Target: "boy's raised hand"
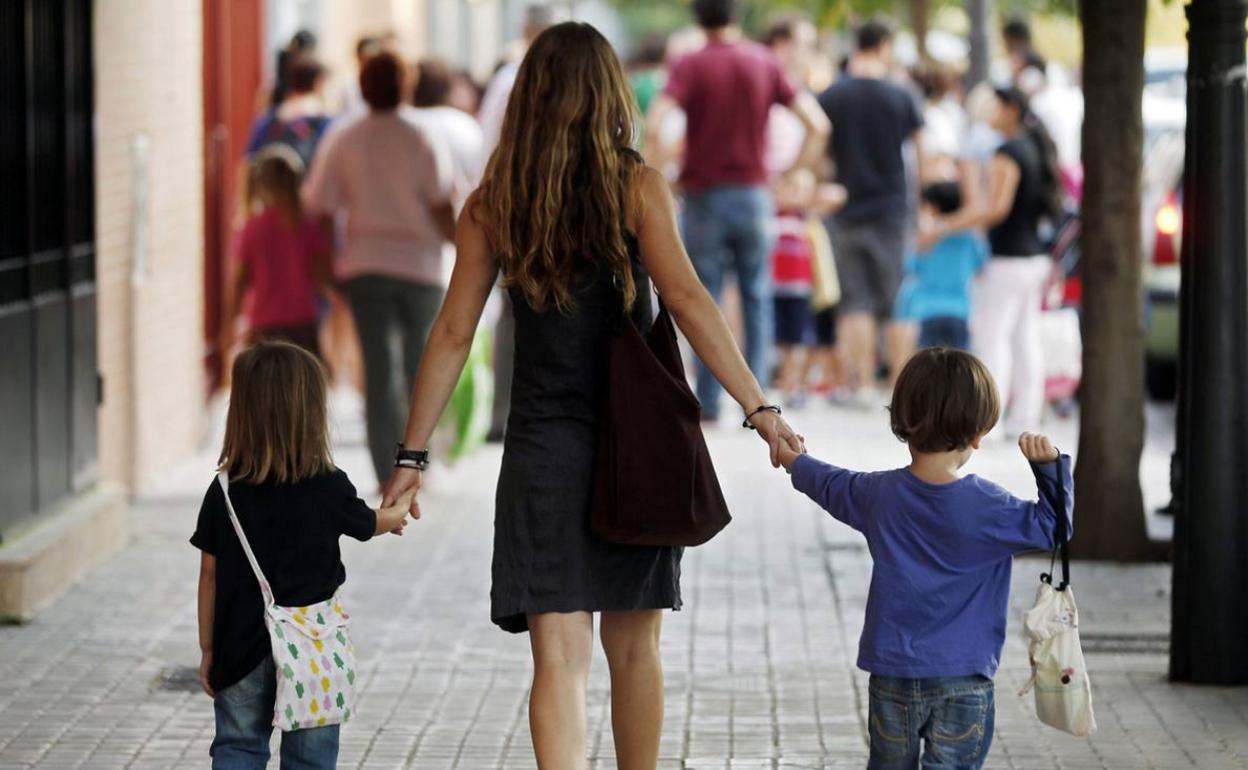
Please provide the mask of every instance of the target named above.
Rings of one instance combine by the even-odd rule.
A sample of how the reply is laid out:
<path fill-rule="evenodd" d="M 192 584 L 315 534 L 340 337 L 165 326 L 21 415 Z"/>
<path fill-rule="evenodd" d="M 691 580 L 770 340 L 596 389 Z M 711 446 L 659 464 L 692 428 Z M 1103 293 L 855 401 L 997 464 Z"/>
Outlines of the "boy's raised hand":
<path fill-rule="evenodd" d="M 1019 447 L 1026 459 L 1033 463 L 1042 464 L 1053 462 L 1058 459 L 1059 453 L 1046 435 L 1024 432 L 1019 436 Z"/>

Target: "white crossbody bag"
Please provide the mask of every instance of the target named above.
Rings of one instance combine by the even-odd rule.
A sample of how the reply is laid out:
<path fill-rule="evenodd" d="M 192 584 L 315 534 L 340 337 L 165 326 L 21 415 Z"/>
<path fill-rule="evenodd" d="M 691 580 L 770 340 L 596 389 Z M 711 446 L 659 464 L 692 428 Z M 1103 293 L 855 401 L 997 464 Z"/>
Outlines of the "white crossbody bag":
<path fill-rule="evenodd" d="M 1069 556 L 1065 491 L 1061 464 L 1066 460 L 1059 457 L 1058 482 L 1054 484 L 1036 468 L 1035 473 L 1040 491 L 1057 513 L 1054 557 L 1048 573 L 1042 574 L 1034 606 L 1024 616 L 1024 635 L 1028 642 L 1032 674 L 1019 696 L 1034 690 L 1037 717 L 1045 724 L 1079 737 L 1088 737 L 1097 731 L 1092 705 L 1091 686 L 1079 637 L 1079 616 L 1069 579 Z M 1063 578 L 1058 586 L 1053 586 L 1053 568 L 1060 553 Z"/>
<path fill-rule="evenodd" d="M 276 671 L 276 695 L 273 724 L 285 732 L 347 722 L 355 712 L 356 661 L 347 626 L 348 616 L 343 609 L 337 593 L 322 602 L 302 607 L 276 606 L 271 588 L 257 561 L 230 500 L 228 475 L 222 470 L 218 475 L 230 519 L 262 591 L 265 604 L 265 623 L 269 634 Z"/>

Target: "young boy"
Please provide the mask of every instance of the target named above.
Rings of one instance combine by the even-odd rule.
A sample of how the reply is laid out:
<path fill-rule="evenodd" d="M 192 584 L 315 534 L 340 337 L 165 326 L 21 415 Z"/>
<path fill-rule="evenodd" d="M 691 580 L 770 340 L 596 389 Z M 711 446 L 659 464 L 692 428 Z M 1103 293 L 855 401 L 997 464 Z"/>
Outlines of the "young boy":
<path fill-rule="evenodd" d="M 909 446 L 912 462 L 906 468 L 872 473 L 852 472 L 785 450 L 779 459 L 792 475 L 792 484 L 838 519 L 864 534 L 874 563 L 858 660 L 859 667 L 870 673 L 869 706 L 870 769 L 917 768 L 922 753 L 923 766 L 982 768 L 992 739 L 994 720 L 994 677 L 1004 642 L 1013 556 L 1019 552 L 1053 548 L 1057 513 L 1049 503 L 1023 501 L 983 478 L 958 473 L 999 417 L 1000 401 L 990 374 L 980 360 L 962 351 L 934 347 L 918 352 L 901 371 L 890 407 L 892 432 Z M 1069 456 L 1060 456 L 1045 436 L 1024 433 L 1019 444 L 1040 482 L 1063 484 L 1067 501 L 1074 499 Z M 1070 502 L 1064 514 L 1071 521 Z"/>
<path fill-rule="evenodd" d="M 987 249 L 981 237 L 969 230 L 946 233 L 928 250 L 912 254 L 907 260 L 907 281 L 910 285 L 909 311 L 919 326 L 918 344 L 920 348 L 943 346 L 966 350 L 969 346 L 968 318 L 970 311 L 970 284 L 987 259 Z M 924 187 L 922 216 L 933 220 L 962 208 L 962 194 L 957 182 L 939 182 Z"/>

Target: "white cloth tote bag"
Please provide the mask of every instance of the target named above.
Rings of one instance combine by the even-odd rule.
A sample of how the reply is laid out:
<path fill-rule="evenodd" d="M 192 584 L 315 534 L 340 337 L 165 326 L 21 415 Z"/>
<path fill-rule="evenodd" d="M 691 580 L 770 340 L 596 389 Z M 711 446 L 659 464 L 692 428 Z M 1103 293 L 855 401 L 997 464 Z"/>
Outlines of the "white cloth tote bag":
<path fill-rule="evenodd" d="M 1060 552 L 1062 571 L 1062 582 L 1055 587 L 1052 580 L 1053 562 L 1048 573 L 1042 575 L 1034 607 L 1024 616 L 1024 635 L 1028 642 L 1032 674 L 1019 696 L 1034 690 L 1036 713 L 1041 722 L 1078 737 L 1088 737 L 1097 729 L 1092 707 L 1091 686 L 1079 638 L 1079 616 L 1069 579 L 1069 561 L 1065 489 L 1061 479 L 1064 475 L 1060 466 L 1056 485 L 1036 468 L 1035 472 L 1040 490 L 1057 512 L 1054 562 Z M 1066 462 L 1065 458 L 1059 458 L 1058 463 Z"/>
<path fill-rule="evenodd" d="M 268 630 L 276 672 L 276 695 L 273 724 L 285 732 L 347 722 L 355 711 L 356 660 L 347 627 L 348 616 L 343 609 L 337 594 L 319 603 L 302 607 L 276 606 L 271 588 L 256 559 L 230 500 L 228 475 L 222 470 L 218 475 L 231 521 L 261 589 L 265 604 L 265 623 Z"/>

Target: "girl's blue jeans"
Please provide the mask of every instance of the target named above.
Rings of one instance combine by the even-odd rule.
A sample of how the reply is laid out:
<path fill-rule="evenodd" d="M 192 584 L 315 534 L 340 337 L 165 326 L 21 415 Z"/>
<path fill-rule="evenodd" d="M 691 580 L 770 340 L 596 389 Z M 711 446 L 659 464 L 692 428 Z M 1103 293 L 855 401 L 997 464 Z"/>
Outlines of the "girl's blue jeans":
<path fill-rule="evenodd" d="M 266 768 L 270 756 L 270 739 L 273 729 L 273 713 L 276 696 L 275 664 L 270 656 L 241 680 L 217 693 L 214 702 L 216 733 L 210 749 L 213 770 L 249 770 Z M 282 733 L 280 747 L 280 767 L 284 770 L 334 770 L 339 748 L 339 724 L 326 726 Z"/>
<path fill-rule="evenodd" d="M 992 741 L 995 715 L 994 688 L 992 680 L 982 676 L 917 679 L 905 679 L 871 675 L 869 689 L 869 721 L 870 755 L 868 770 L 891 770 L 940 769 L 978 770 L 983 767 Z"/>

